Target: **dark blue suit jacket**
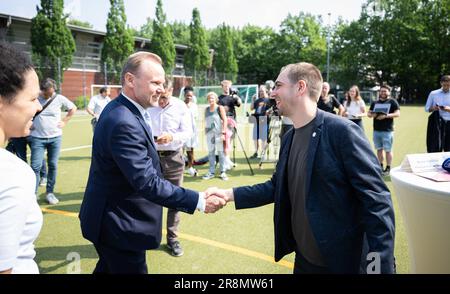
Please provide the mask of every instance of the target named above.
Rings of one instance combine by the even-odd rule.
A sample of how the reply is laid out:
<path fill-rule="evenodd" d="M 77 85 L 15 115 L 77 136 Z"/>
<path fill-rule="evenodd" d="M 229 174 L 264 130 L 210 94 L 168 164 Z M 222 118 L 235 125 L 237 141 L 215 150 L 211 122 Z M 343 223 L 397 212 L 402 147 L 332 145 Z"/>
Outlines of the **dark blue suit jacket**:
<path fill-rule="evenodd" d="M 79 215 L 83 236 L 94 243 L 100 242 L 120 249 L 136 251 L 157 248 L 161 242 L 162 219 L 162 206 L 193 214 L 196 208 L 199 196 L 198 192 L 175 186 L 163 179 L 158 155 L 152 139 L 152 133 L 137 108 L 128 100 L 121 95 L 106 106 L 97 124 L 93 140 L 92 159 L 87 186 Z"/>
<path fill-rule="evenodd" d="M 394 269 L 394 212 L 389 191 L 381 176 L 381 168 L 361 128 L 354 123 L 331 114 L 318 110 L 312 137 L 309 146 L 307 158 L 306 200 L 306 212 L 317 244 L 330 270 L 335 273 L 360 273 L 360 268 L 365 268 L 361 261 L 365 260 L 367 252 L 362 253 L 364 233 L 367 238 L 369 252 L 380 252 L 382 273 L 392 273 Z M 279 160 L 274 174 L 270 180 L 264 183 L 234 189 L 235 204 L 237 209 L 257 207 L 274 202 L 275 260 L 279 260 L 285 255 L 295 251 L 296 247 L 291 224 L 291 207 L 287 183 L 287 165 L 293 134 L 292 129 L 283 137 Z"/>

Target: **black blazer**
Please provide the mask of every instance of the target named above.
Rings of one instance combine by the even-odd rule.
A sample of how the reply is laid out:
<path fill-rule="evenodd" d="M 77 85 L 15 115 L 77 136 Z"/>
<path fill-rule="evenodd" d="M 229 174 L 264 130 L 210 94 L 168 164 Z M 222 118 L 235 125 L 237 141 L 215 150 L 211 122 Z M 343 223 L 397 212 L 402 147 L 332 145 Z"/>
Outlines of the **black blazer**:
<path fill-rule="evenodd" d="M 330 270 L 335 273 L 359 273 L 364 266 L 360 261 L 366 259 L 362 249 L 364 235 L 366 235 L 370 252 L 379 252 L 382 273 L 394 273 L 394 242 L 395 236 L 394 213 L 390 193 L 381 176 L 381 168 L 361 128 L 349 120 L 318 110 L 307 156 L 306 203 L 306 212 L 319 249 Z M 275 172 L 270 181 L 258 185 L 235 188 L 234 193 L 236 209 L 250 208 L 274 203 L 275 261 L 279 260 L 285 255 L 295 251 L 296 246 L 292 231 L 291 218 L 291 207 L 287 184 L 287 165 L 293 133 L 290 129 L 283 138 L 279 159 Z"/>
<path fill-rule="evenodd" d="M 158 247 L 161 240 L 162 218 L 162 206 L 193 214 L 196 208 L 199 196 L 198 192 L 178 187 L 163 179 L 158 155 L 153 142 L 151 131 L 145 122 L 137 108 L 128 100 L 121 95 L 106 106 L 97 124 L 93 140 L 92 159 L 87 186 L 79 215 L 83 236 L 94 243 L 100 242 L 123 250 L 144 250 Z"/>

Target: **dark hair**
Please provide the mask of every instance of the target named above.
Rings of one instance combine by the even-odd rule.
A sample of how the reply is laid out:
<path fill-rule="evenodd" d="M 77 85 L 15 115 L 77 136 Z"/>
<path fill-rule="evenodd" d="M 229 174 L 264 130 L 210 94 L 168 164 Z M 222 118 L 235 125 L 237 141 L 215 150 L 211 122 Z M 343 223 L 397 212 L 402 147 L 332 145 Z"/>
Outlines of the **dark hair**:
<path fill-rule="evenodd" d="M 445 82 L 450 81 L 450 75 L 442 75 L 441 80 L 440 78 L 440 82 Z"/>
<path fill-rule="evenodd" d="M 47 78 L 41 83 L 40 88 L 43 91 L 45 91 L 51 88 L 53 88 L 55 90 L 57 89 L 56 82 L 56 81 L 50 78 Z"/>
<path fill-rule="evenodd" d="M 194 91 L 193 87 L 189 86 L 186 86 L 183 91 L 185 93 L 192 91 L 193 92 Z"/>
<path fill-rule="evenodd" d="M 390 93 L 391 89 L 391 87 L 389 85 L 385 84 L 384 84 L 380 86 L 380 89 L 383 88 L 387 89 Z"/>
<path fill-rule="evenodd" d="M 103 93 L 107 92 L 107 87 L 102 87 L 101 89 L 100 87 L 99 93 Z"/>
<path fill-rule="evenodd" d="M 313 64 L 304 62 L 299 62 L 301 63 L 291 64 L 287 65 L 282 68 L 281 71 L 287 70 L 287 75 L 290 82 L 294 84 L 301 80 L 305 81 L 307 85 L 309 93 L 308 93 L 310 97 L 317 101 L 319 99 L 322 88 L 323 80 L 319 69 Z"/>
<path fill-rule="evenodd" d="M 23 89 L 25 82 L 24 76 L 27 71 L 35 69 L 27 55 L 8 44 L 4 42 L 0 42 L 0 95 L 2 99 L 6 100 L 6 102 L 11 103 L 18 92 Z"/>

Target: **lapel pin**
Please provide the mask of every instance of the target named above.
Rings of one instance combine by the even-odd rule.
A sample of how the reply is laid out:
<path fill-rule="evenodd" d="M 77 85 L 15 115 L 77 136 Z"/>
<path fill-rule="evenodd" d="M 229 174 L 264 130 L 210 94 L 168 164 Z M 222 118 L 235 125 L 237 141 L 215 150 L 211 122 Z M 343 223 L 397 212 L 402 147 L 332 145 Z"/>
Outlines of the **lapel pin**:
<path fill-rule="evenodd" d="M 315 131 L 312 135 L 312 137 L 316 137 L 316 133 Z"/>

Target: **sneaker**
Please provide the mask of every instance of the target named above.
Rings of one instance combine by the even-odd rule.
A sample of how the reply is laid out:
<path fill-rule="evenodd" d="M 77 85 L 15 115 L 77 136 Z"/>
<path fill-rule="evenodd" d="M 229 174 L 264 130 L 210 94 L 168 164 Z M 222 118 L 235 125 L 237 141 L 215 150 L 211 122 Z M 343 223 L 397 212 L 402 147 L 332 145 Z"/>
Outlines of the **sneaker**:
<path fill-rule="evenodd" d="M 258 158 L 258 154 L 256 151 L 251 157 L 250 155 L 250 159 L 254 159 Z"/>
<path fill-rule="evenodd" d="M 390 174 L 390 168 L 387 168 L 383 170 L 382 175 L 385 176 L 389 176 Z"/>
<path fill-rule="evenodd" d="M 189 174 L 190 175 L 196 177 L 198 173 L 198 171 L 192 167 L 191 167 L 187 170 Z"/>
<path fill-rule="evenodd" d="M 214 178 L 215 175 L 212 173 L 209 172 L 203 176 L 202 179 L 207 180 Z"/>
<path fill-rule="evenodd" d="M 53 193 L 49 193 L 46 195 L 46 199 L 49 204 L 54 205 L 58 203 L 59 201 L 55 196 Z"/>
<path fill-rule="evenodd" d="M 46 186 L 47 182 L 47 178 L 43 177 L 40 179 L 39 186 Z"/>
<path fill-rule="evenodd" d="M 167 246 L 171 251 L 171 255 L 175 256 L 176 257 L 182 256 L 184 253 L 179 241 L 172 241 L 174 242 L 169 242 L 168 241 Z"/>
<path fill-rule="evenodd" d="M 220 175 L 220 178 L 225 181 L 228 181 L 228 177 L 226 173 L 224 172 L 223 171 Z"/>
<path fill-rule="evenodd" d="M 234 164 L 236 163 L 233 163 L 229 157 L 225 157 L 224 160 L 224 167 L 226 170 L 230 170 L 237 165 Z"/>

